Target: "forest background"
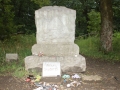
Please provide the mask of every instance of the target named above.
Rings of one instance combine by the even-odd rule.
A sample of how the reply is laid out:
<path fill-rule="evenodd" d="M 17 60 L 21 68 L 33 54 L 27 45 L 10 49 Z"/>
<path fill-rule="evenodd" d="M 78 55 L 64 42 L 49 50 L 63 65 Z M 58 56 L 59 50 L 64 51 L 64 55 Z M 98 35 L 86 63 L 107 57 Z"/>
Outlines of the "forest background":
<path fill-rule="evenodd" d="M 16 0 L 0 0 L 0 40 L 4 39 L 9 37 L 9 38 L 14 34 L 29 34 L 34 33 L 36 32 L 34 15 L 36 10 L 44 6 L 49 6 L 49 5 L 53 6 L 55 5 L 59 6 L 63 6 L 76 10 L 77 14 L 76 15 L 76 32 L 75 36 L 77 37 L 81 35 L 84 35 L 90 33 L 95 33 L 99 34 L 101 21 L 100 10 L 100 1 L 103 1 L 101 0 Z M 118 0 L 111 0 L 112 4 L 113 16 L 113 32 L 119 32 L 120 30 L 120 24 L 119 26 L 120 20 L 120 1 Z M 106 1 L 108 0 L 103 0 Z"/>

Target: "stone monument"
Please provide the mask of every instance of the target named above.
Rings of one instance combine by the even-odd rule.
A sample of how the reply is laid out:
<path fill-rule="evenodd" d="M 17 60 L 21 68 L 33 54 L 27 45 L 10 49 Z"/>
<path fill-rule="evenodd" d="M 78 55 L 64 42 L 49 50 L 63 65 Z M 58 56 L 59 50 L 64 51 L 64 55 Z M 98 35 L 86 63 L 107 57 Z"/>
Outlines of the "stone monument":
<path fill-rule="evenodd" d="M 81 55 L 79 55 L 79 46 L 74 43 L 75 37 L 75 27 L 76 11 L 65 7 L 53 6 L 45 6 L 47 7 L 42 7 L 42 8 L 35 11 L 35 22 L 37 31 L 36 32 L 36 39 L 37 43 L 32 46 L 32 55 L 25 58 L 25 66 L 26 70 L 38 67 L 41 68 L 42 68 L 43 62 L 60 62 L 62 72 L 84 72 L 86 69 L 86 63 L 85 58 Z"/>

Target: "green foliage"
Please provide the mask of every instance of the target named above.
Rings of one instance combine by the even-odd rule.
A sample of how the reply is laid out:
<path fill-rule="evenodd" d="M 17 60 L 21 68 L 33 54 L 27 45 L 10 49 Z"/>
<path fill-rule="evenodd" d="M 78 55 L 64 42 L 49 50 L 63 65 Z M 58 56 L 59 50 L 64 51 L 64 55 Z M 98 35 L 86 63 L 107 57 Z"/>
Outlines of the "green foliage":
<path fill-rule="evenodd" d="M 14 18 L 15 28 L 17 32 L 17 33 L 28 34 L 34 33 L 36 30 L 35 25 L 35 21 L 34 17 L 35 15 L 34 14 L 35 10 L 39 8 L 39 6 L 30 0 L 12 0 L 11 4 L 13 5 L 13 9 L 15 17 Z"/>
<path fill-rule="evenodd" d="M 17 33 L 28 34 L 34 33 L 36 32 L 35 21 L 34 16 L 35 18 L 35 10 L 36 10 L 42 7 L 50 4 L 50 1 L 48 0 L 12 0 L 11 4 L 13 5 L 13 9 L 15 16 L 14 18 L 15 28 L 17 31 Z"/>
<path fill-rule="evenodd" d="M 19 67 L 11 74 L 15 77 L 21 78 L 25 77 L 28 77 L 28 75 L 35 75 L 33 76 L 41 75 L 41 72 L 31 71 L 33 72 L 28 71 L 27 72 L 23 66 Z"/>
<path fill-rule="evenodd" d="M 0 73 L 9 72 L 15 71 L 17 68 L 22 67 L 23 67 L 24 63 L 24 58 L 27 56 L 31 55 L 31 50 L 32 44 L 33 46 L 36 42 L 35 39 L 35 35 L 33 34 L 31 35 L 20 35 L 12 36 L 11 39 L 7 40 L 8 39 L 4 40 L 6 41 L 0 42 L 0 52 L 1 50 L 0 57 Z M 5 57 L 6 53 L 18 53 L 19 58 L 18 62 L 14 62 L 8 63 L 5 61 Z"/>
<path fill-rule="evenodd" d="M 5 38 L 10 37 L 10 35 L 16 32 L 14 28 L 14 24 L 13 20 L 14 16 L 14 12 L 12 11 L 13 7 L 10 3 L 11 3 L 11 0 L 1 0 L 0 3 L 0 39 L 4 39 Z"/>
<path fill-rule="evenodd" d="M 113 44 L 114 51 L 117 51 L 115 52 L 119 51 L 120 51 L 119 45 L 120 47 L 120 41 L 119 43 L 120 39 L 120 32 L 115 32 L 113 35 L 113 40 L 114 46 Z M 119 53 L 120 52 L 118 52 L 118 53 Z"/>
<path fill-rule="evenodd" d="M 114 29 L 115 30 L 120 31 L 120 24 L 119 26 L 120 20 L 120 0 L 113 0 L 113 5 L 112 6 L 114 14 L 113 17 Z"/>
<path fill-rule="evenodd" d="M 39 5 L 39 7 L 47 6 L 50 5 L 50 0 L 30 0 Z"/>
<path fill-rule="evenodd" d="M 79 45 L 78 46 L 80 47 L 80 53 L 86 56 L 88 56 L 94 58 L 101 58 L 99 59 L 104 60 L 112 62 L 118 62 L 119 61 L 120 63 L 120 54 L 119 56 L 120 50 L 120 46 L 119 48 L 120 42 L 117 41 L 120 40 L 120 35 L 119 37 L 120 34 L 117 33 L 117 37 L 114 37 L 113 40 L 113 51 L 107 54 L 105 54 L 101 51 L 99 49 L 100 45 L 99 47 L 100 43 L 100 41 L 98 37 L 92 37 L 94 36 L 90 37 L 89 37 L 85 39 L 81 37 L 81 38 L 75 40 L 75 43 Z"/>
<path fill-rule="evenodd" d="M 96 54 L 97 51 L 98 53 L 99 43 L 99 39 L 94 37 L 90 37 L 86 39 L 83 38 L 85 37 L 80 37 L 80 38 L 75 40 L 75 43 L 78 44 L 79 48 L 80 46 L 80 53 L 88 56 L 96 57 L 97 52 Z"/>
<path fill-rule="evenodd" d="M 97 33 L 95 34 L 99 35 L 100 29 L 100 25 L 101 21 L 100 12 L 96 12 L 95 10 L 91 10 L 91 11 L 92 12 L 88 13 L 88 17 L 89 19 L 87 29 L 88 27 L 88 32 L 91 33 Z"/>
<path fill-rule="evenodd" d="M 21 78 L 28 75 L 29 73 L 30 72 L 26 71 L 24 67 L 18 67 L 15 71 L 15 73 L 14 71 L 12 75 L 16 77 Z"/>

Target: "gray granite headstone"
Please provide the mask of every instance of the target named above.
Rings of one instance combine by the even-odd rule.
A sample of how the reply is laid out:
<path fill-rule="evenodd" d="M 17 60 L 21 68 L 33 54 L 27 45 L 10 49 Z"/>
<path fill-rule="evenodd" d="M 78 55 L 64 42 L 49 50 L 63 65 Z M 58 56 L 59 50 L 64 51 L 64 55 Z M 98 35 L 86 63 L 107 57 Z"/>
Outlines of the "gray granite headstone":
<path fill-rule="evenodd" d="M 32 46 L 32 55 L 25 58 L 25 66 L 26 70 L 31 69 L 29 68 L 34 68 L 38 67 L 42 68 L 43 62 L 60 62 L 62 71 L 65 72 L 84 72 L 86 69 L 86 63 L 85 58 L 81 55 L 79 55 L 79 46 L 74 43 L 75 37 L 75 27 L 76 11 L 65 7 L 53 6 L 45 6 L 47 7 L 43 7 L 35 11 L 35 16 L 36 32 L 36 39 L 37 43 Z"/>

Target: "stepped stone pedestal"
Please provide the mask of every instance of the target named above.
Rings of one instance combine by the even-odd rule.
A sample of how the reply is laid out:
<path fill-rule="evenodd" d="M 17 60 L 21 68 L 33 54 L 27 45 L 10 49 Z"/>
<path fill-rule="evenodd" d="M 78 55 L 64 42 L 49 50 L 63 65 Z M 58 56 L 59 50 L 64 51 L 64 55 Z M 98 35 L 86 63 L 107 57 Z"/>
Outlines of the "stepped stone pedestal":
<path fill-rule="evenodd" d="M 36 38 L 37 44 L 34 44 L 32 47 L 32 55 L 25 58 L 25 66 L 26 70 L 38 67 L 41 68 L 42 68 L 43 64 L 43 62 L 60 62 L 62 71 L 65 72 L 84 72 L 86 69 L 86 63 L 85 58 L 81 55 L 79 55 L 79 46 L 74 43 L 75 35 L 75 27 L 76 11 L 65 7 L 51 6 L 47 6 L 35 11 L 35 21 L 37 30 L 36 34 Z"/>

